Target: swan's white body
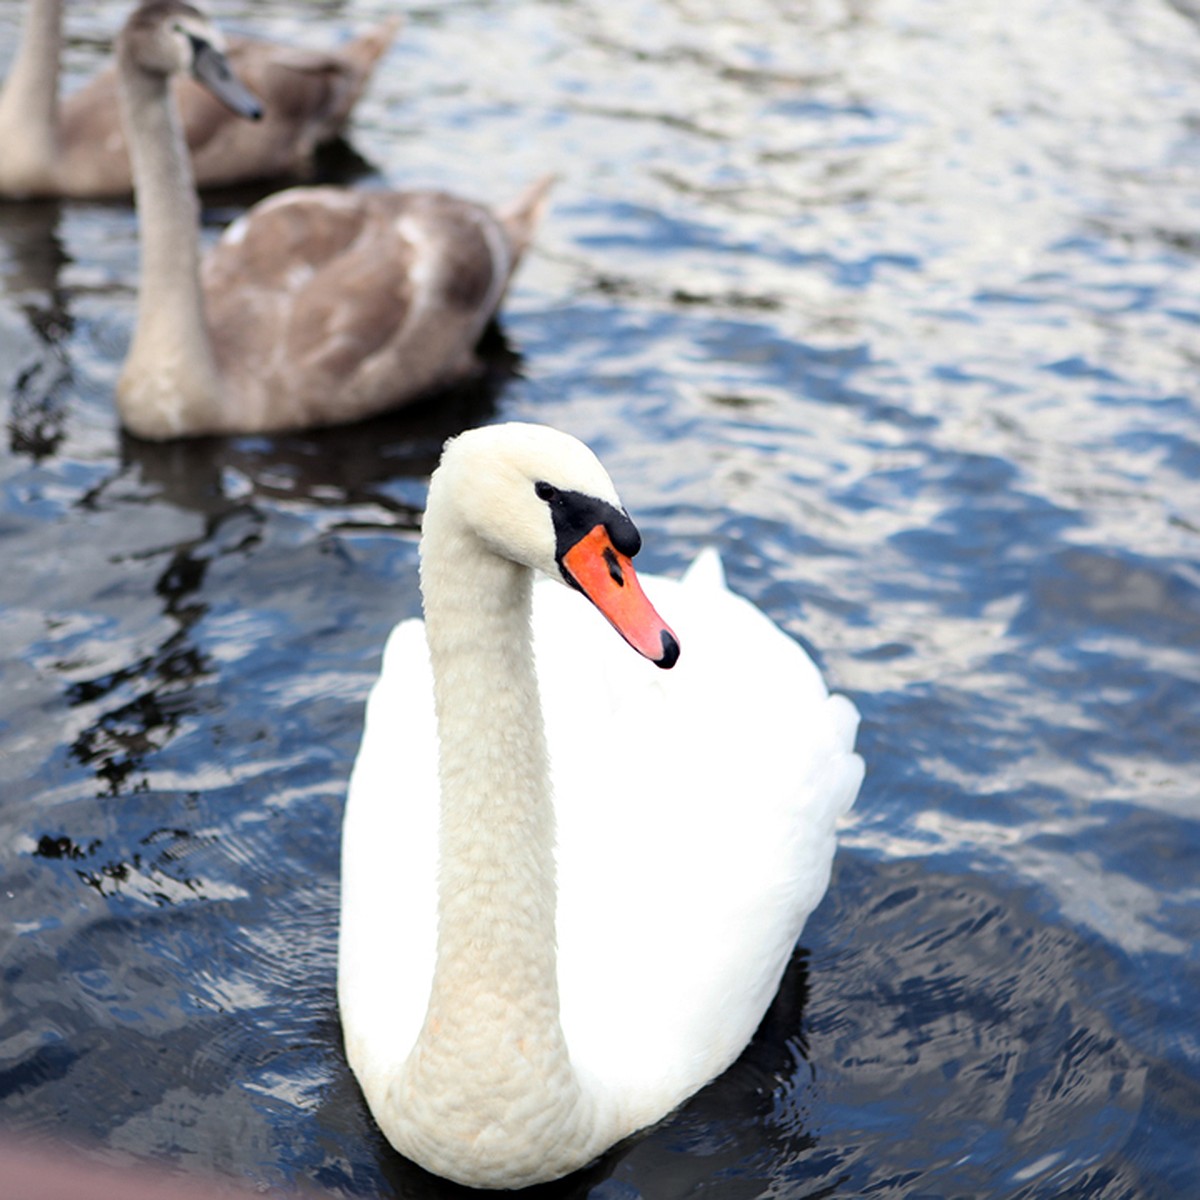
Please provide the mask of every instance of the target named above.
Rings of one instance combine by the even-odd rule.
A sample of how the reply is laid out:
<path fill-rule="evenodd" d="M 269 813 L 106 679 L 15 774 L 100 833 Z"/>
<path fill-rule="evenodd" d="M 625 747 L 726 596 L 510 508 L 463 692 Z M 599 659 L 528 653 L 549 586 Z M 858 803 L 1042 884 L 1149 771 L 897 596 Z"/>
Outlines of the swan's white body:
<path fill-rule="evenodd" d="M 492 589 L 461 563 L 464 536 L 440 511 L 432 488 L 421 564 L 428 622 L 445 594 L 462 597 L 459 611 L 438 620 L 429 640 L 449 639 L 440 660 L 444 787 L 440 786 L 433 681 L 424 622 L 407 620 L 393 630 L 370 702 L 345 816 L 339 990 L 347 1052 L 377 1121 L 394 1146 L 436 1172 L 474 1186 L 517 1187 L 566 1174 L 628 1134 L 657 1120 L 730 1065 L 750 1039 L 772 999 L 805 919 L 827 889 L 838 817 L 853 803 L 863 772 L 853 746 L 858 714 L 845 697 L 830 696 L 808 655 L 752 605 L 727 591 L 716 552 L 703 553 L 682 581 L 645 579 L 646 593 L 670 618 L 683 649 L 677 667 L 664 672 L 629 651 L 579 596 L 547 579 L 531 589 L 536 669 L 552 782 L 552 814 L 494 754 L 468 780 L 471 724 L 501 725 L 500 754 L 540 740 L 536 711 L 504 701 L 521 653 L 521 595 L 499 607 Z M 467 648 L 506 629 L 518 643 L 490 655 Z M 475 888 L 466 920 L 445 893 Z M 462 763 L 447 767 L 446 738 L 463 738 Z M 591 491 L 617 503 L 599 464 Z M 478 811 L 459 797 L 464 787 L 486 797 Z M 498 962 L 490 962 L 492 942 L 504 944 Z M 432 987 L 436 964 L 449 978 Z M 478 470 L 455 475 L 469 486 Z M 443 563 L 443 540 L 456 548 Z"/>

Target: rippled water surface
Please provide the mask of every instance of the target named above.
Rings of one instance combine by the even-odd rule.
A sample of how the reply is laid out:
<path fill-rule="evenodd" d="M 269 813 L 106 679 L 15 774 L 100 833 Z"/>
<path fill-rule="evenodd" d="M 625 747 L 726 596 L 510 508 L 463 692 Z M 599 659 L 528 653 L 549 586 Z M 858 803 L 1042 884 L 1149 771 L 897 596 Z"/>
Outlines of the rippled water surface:
<path fill-rule="evenodd" d="M 372 1127 L 340 1050 L 334 995 L 339 819 L 367 692 L 390 624 L 417 611 L 414 530 L 440 440 L 463 426 L 497 418 L 541 419 L 583 436 L 602 455 L 643 531 L 648 569 L 675 573 L 706 543 L 721 547 L 731 583 L 813 651 L 830 681 L 860 706 L 867 781 L 845 831 L 829 895 L 810 921 L 779 1000 L 743 1061 L 662 1125 L 551 1192 L 564 1195 L 1173 1197 L 1193 1194 L 1200 1169 L 1200 962 L 1200 554 L 1200 10 L 1180 0 L 501 0 L 415 6 L 352 131 L 356 152 L 328 165 L 355 186 L 433 184 L 500 201 L 549 168 L 560 174 L 551 214 L 510 298 L 485 379 L 433 406 L 358 428 L 301 436 L 148 447 L 118 433 L 111 394 L 135 310 L 136 225 L 122 203 L 0 207 L 0 359 L 7 433 L 0 455 L 0 1120 L 8 1130 L 58 1133 L 268 1187 L 305 1182 L 348 1196 L 441 1196 L 451 1190 L 395 1157 Z M 228 25 L 320 46 L 395 6 L 236 1 L 215 8 Z M 124 4 L 72 5 L 68 71 L 75 82 L 96 68 Z M 210 196 L 209 236 L 254 197 Z M 0 1 L 0 70 L 13 42 L 20 5 Z"/>

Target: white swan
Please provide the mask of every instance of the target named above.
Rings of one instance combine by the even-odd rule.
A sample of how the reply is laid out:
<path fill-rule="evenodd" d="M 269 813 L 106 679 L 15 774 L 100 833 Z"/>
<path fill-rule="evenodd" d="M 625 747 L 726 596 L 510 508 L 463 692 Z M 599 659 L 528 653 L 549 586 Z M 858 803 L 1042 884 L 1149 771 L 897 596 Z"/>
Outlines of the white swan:
<path fill-rule="evenodd" d="M 626 650 L 571 589 L 532 579 L 536 572 L 583 591 L 636 650 L 662 667 L 674 665 L 680 646 L 642 593 L 629 560 L 640 540 L 600 462 L 575 438 L 538 426 L 512 424 L 473 430 L 450 441 L 430 485 L 420 552 L 425 621 L 402 621 L 390 637 L 352 776 L 343 832 L 339 997 L 347 1056 L 378 1125 L 397 1150 L 438 1174 L 474 1187 L 515 1188 L 563 1176 L 669 1111 L 732 1063 L 750 1039 L 772 999 L 805 919 L 827 889 L 838 817 L 853 803 L 863 772 L 853 744 L 859 714 L 845 698 L 828 694 L 811 659 L 758 610 L 726 589 L 715 552 L 704 552 L 681 582 L 647 577 L 646 590 L 670 614 L 684 650 L 674 671 L 660 671 Z"/>
<path fill-rule="evenodd" d="M 191 80 L 177 79 L 175 91 L 196 180 L 203 187 L 308 174 L 316 148 L 340 134 L 375 67 L 397 32 L 400 20 L 392 18 L 335 51 L 315 51 L 248 38 L 230 38 L 228 54 L 235 73 L 264 102 L 264 119 L 253 125 L 240 121 Z M 65 99 L 59 96 L 63 0 L 28 0 L 19 46 L 0 96 L 0 197 L 109 197 L 127 195 L 133 190 L 130 161 L 119 113 L 116 71 L 111 64 Z"/>
<path fill-rule="evenodd" d="M 149 439 L 286 430 L 353 421 L 414 400 L 477 369 L 474 350 L 540 220 L 550 180 L 541 180 L 502 213 L 440 192 L 351 191 L 332 187 L 288 189 L 253 207 L 229 227 L 201 264 L 198 242 L 198 204 L 168 83 L 173 75 L 188 71 L 235 111 L 252 117 L 257 103 L 231 72 L 220 51 L 220 35 L 194 6 L 173 0 L 158 0 L 134 10 L 116 42 L 122 106 L 132 149 L 142 254 L 136 331 L 116 389 L 121 420 L 131 432 Z"/>

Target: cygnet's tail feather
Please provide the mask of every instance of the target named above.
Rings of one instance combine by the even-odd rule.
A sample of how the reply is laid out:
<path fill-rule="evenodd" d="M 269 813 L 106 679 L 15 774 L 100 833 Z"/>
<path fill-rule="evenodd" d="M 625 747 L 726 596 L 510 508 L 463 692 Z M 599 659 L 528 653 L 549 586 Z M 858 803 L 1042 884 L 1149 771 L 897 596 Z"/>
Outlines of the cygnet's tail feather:
<path fill-rule="evenodd" d="M 349 120 L 352 112 L 369 82 L 380 60 L 390 47 L 403 24 L 401 16 L 393 16 L 381 22 L 351 41 L 331 52 L 329 62 L 337 68 L 332 76 L 333 85 L 321 130 L 316 140 L 318 144 L 331 141 L 340 136 Z"/>
<path fill-rule="evenodd" d="M 402 16 L 394 15 L 380 22 L 345 46 L 341 53 L 356 63 L 363 74 L 363 83 L 366 83 L 378 62 L 391 46 L 404 23 Z"/>
<path fill-rule="evenodd" d="M 558 178 L 552 173 L 541 177 L 528 186 L 514 201 L 497 211 L 497 216 L 507 233 L 511 246 L 514 269 L 528 248 L 548 206 L 550 190 Z"/>

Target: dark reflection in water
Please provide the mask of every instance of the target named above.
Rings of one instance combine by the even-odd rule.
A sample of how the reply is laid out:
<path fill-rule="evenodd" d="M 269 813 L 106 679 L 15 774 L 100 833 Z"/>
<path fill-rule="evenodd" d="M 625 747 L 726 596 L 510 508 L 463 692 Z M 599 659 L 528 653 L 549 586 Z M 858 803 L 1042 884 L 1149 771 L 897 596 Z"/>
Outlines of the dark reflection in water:
<path fill-rule="evenodd" d="M 52 455 L 62 440 L 67 401 L 74 381 L 65 347 L 74 330 L 68 300 L 59 280 L 68 257 L 57 231 L 60 207 L 56 202 L 17 204 L 0 202 L 0 237 L 6 249 L 0 274 L 6 291 L 16 301 L 43 351 L 36 360 L 20 368 L 13 383 L 8 421 L 10 452 L 38 460 Z"/>
<path fill-rule="evenodd" d="M 903 864 L 870 880 L 870 905 L 856 913 L 856 928 L 868 936 L 842 941 L 830 958 L 827 986 L 839 993 L 834 1010 L 811 1017 L 812 1044 L 828 1048 L 826 1077 L 817 1085 L 849 1125 L 838 1132 L 844 1148 L 834 1157 L 855 1191 L 877 1181 L 873 1167 L 880 1147 L 909 1127 L 918 1112 L 924 1156 L 911 1185 L 938 1195 L 1012 1194 L 1070 1179 L 1089 1196 L 1115 1185 L 1141 1195 L 1142 1174 L 1132 1153 L 1149 1084 L 1150 1058 L 1133 1048 L 1127 1036 L 1152 1014 L 1121 986 L 1130 962 L 1059 927 L 1028 893 L 996 889 L 988 880 L 941 875 Z M 845 870 L 852 876 L 863 864 L 850 859 Z"/>
<path fill-rule="evenodd" d="M 116 796 L 129 775 L 139 767 L 146 755 L 162 747 L 174 735 L 183 716 L 193 711 L 199 683 L 213 672 L 208 658 L 191 642 L 190 631 L 208 609 L 195 598 L 203 583 L 208 564 L 207 556 L 217 522 L 213 520 L 202 541 L 195 546 L 179 547 L 172 552 L 168 564 L 155 583 L 155 592 L 163 599 L 163 612 L 177 626 L 172 633 L 148 654 L 99 677 L 76 680 L 65 691 L 68 705 L 103 709 L 102 715 L 77 736 L 67 752 L 81 763 L 90 765 Z M 253 533 L 245 533 L 233 551 L 244 552 L 252 542 Z"/>
<path fill-rule="evenodd" d="M 424 498 L 406 502 L 392 493 L 398 480 L 424 480 L 432 470 L 447 437 L 495 417 L 497 400 L 506 383 L 518 374 L 521 360 L 495 322 L 486 331 L 479 348 L 482 368 L 478 377 L 438 393 L 402 412 L 386 414 L 355 425 L 268 438 L 198 439 L 185 443 L 155 444 L 122 434 L 122 476 L 132 472 L 148 499 L 218 513 L 251 497 L 325 507 L 372 510 L 376 521 L 386 513 L 398 527 L 417 529 Z M 99 493 L 92 493 L 87 502 L 94 503 Z"/>
<path fill-rule="evenodd" d="M 329 529 L 417 530 L 422 506 L 418 497 L 447 437 L 492 417 L 498 392 L 519 362 L 496 325 L 491 327 L 479 349 L 485 365 L 479 377 L 401 414 L 390 414 L 356 426 L 274 438 L 206 439 L 184 444 L 157 444 L 122 435 L 120 470 L 90 489 L 80 504 L 99 512 L 134 500 L 137 505 L 168 504 L 203 516 L 203 532 L 184 543 L 154 547 L 137 555 L 144 561 L 164 564 L 152 583 L 170 632 L 145 653 L 102 675 L 75 679 L 64 691 L 67 704 L 95 714 L 69 745 L 67 756 L 91 768 L 111 797 L 119 795 L 148 758 L 178 735 L 182 723 L 220 709 L 209 686 L 217 672 L 211 657 L 199 646 L 195 628 L 210 611 L 202 596 L 213 559 L 251 556 L 261 539 L 263 518 L 256 503 L 266 500 L 335 510 L 336 519 Z M 85 877 L 95 887 L 127 879 L 126 864 L 108 863 Z M 140 870 L 140 852 L 132 864 Z"/>
<path fill-rule="evenodd" d="M 805 1196 L 1167 1198 L 1191 1195 L 1199 1172 L 1200 1058 L 1194 1036 L 1200 930 L 1198 419 L 1196 400 L 1200 41 L 1191 6 L 1093 0 L 977 2 L 521 3 L 416 8 L 323 179 L 354 187 L 433 185 L 500 202 L 547 169 L 560 172 L 549 218 L 485 346 L 481 377 L 418 408 L 341 430 L 158 446 L 121 435 L 111 400 L 135 311 L 136 226 L 127 204 L 0 205 L 0 363 L 6 432 L 0 466 L 0 1123 L 274 1188 L 308 1183 L 342 1196 L 445 1197 L 457 1190 L 397 1158 L 372 1124 L 342 1055 L 335 1003 L 339 821 L 366 698 L 389 627 L 418 610 L 415 536 L 430 470 L 445 437 L 488 419 L 546 420 L 586 438 L 600 452 L 645 535 L 647 569 L 677 572 L 705 543 L 722 549 L 731 583 L 813 651 L 830 681 L 860 706 L 867 784 L 846 826 L 829 896 L 810 923 L 779 998 L 743 1060 L 675 1114 L 545 1197 Z M 247 0 L 224 13 L 246 28 L 313 45 L 384 14 L 376 2 L 295 7 Z M 72 9 L 66 69 L 72 83 L 95 70 L 122 4 Z M 270 188 L 206 196 L 206 239 Z M 18 13 L 0 6 L 0 72 Z"/>

